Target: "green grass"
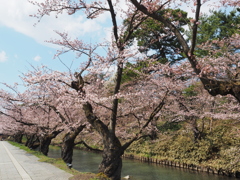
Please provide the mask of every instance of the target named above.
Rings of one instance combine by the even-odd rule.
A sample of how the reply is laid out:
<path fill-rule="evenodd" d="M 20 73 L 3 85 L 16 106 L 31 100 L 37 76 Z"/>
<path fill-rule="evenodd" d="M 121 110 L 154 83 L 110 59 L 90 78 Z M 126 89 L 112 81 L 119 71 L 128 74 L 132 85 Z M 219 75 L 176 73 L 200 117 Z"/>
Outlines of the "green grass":
<path fill-rule="evenodd" d="M 15 142 L 9 141 L 9 143 L 17 147 L 18 147 L 23 150 L 30 154 L 34 155 L 40 159 L 37 161 L 49 163 L 65 171 L 74 175 L 79 173 L 80 172 L 74 169 L 69 169 L 66 165 L 62 159 L 58 158 L 50 158 L 42 154 L 41 152 L 37 151 L 31 150 L 27 147 L 22 144 L 17 143 Z"/>
<path fill-rule="evenodd" d="M 18 147 L 23 150 L 38 157 L 38 158 L 42 158 L 40 157 L 45 156 L 43 154 L 38 151 L 35 151 L 31 150 L 27 147 L 22 144 L 16 143 L 17 142 L 8 141 L 9 143 L 17 147 Z"/>
<path fill-rule="evenodd" d="M 72 168 L 73 169 L 69 169 L 61 158 L 50 158 L 42 154 L 41 152 L 37 151 L 31 150 L 27 147 L 22 144 L 16 143 L 17 142 L 7 141 L 11 144 L 17 147 L 18 147 L 23 150 L 30 154 L 34 155 L 40 159 L 37 161 L 49 163 L 75 176 L 69 178 L 69 180 L 108 180 L 104 176 L 100 174 L 96 174 L 87 172 L 80 172 Z"/>

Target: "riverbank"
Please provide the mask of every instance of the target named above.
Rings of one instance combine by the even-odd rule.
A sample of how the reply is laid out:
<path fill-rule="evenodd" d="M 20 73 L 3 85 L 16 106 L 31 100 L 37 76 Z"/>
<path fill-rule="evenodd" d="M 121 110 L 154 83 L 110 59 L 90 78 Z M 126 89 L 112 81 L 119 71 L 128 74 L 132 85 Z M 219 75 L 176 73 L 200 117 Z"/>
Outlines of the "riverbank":
<path fill-rule="evenodd" d="M 158 159 L 158 158 L 142 156 L 138 155 L 129 153 L 125 153 L 123 156 L 123 158 L 134 160 L 137 160 L 146 163 L 158 164 L 168 166 L 179 168 L 186 169 L 199 172 L 206 172 L 206 173 L 229 177 L 240 178 L 240 173 L 239 171 L 235 171 L 235 172 L 225 170 L 221 168 L 220 169 L 204 166 L 197 165 L 184 163 L 173 161 L 165 159 Z M 85 148 L 75 148 L 77 149 L 85 151 L 89 151 Z M 98 153 L 100 152 L 96 152 L 94 153 Z"/>
<path fill-rule="evenodd" d="M 129 176 L 135 180 L 193 180 L 191 179 L 198 180 L 233 180 L 236 178 L 232 178 L 203 172 L 194 171 L 186 169 L 163 165 L 159 164 L 151 163 L 140 162 L 139 160 L 134 160 L 123 158 L 122 177 Z M 88 172 L 97 173 L 99 164 L 102 160 L 102 155 L 99 153 L 97 153 L 75 149 L 73 155 L 73 161 L 72 163 L 74 168 L 82 172 Z M 50 147 L 49 156 L 56 158 L 60 157 L 61 149 L 56 147 Z"/>
<path fill-rule="evenodd" d="M 194 139 L 194 134 L 189 122 L 171 123 L 161 123 L 157 126 L 159 130 L 157 138 L 153 139 L 148 138 L 142 139 L 132 144 L 126 151 L 124 157 L 127 158 L 134 159 L 150 163 L 161 164 L 186 169 L 188 169 L 200 172 L 207 172 L 211 174 L 218 174 L 216 175 L 240 178 L 240 138 L 239 134 L 240 124 L 230 120 L 220 120 L 204 119 L 196 122 L 201 136 L 199 139 Z M 81 139 L 84 139 L 87 144 L 93 147 L 100 149 L 102 148 L 101 140 L 87 134 L 81 134 Z M 78 145 L 77 148 L 86 149 L 83 145 Z"/>
<path fill-rule="evenodd" d="M 194 134 L 191 124 L 187 122 L 168 124 L 160 124 L 158 127 L 161 132 L 155 140 L 148 139 L 144 139 L 132 144 L 130 148 L 126 151 L 125 156 L 129 158 L 132 158 L 147 162 L 189 169 L 201 172 L 206 172 L 226 176 L 240 178 L 240 138 L 239 133 L 240 125 L 234 121 L 228 120 L 221 120 L 204 119 L 202 120 L 196 121 L 200 136 L 197 140 Z"/>
<path fill-rule="evenodd" d="M 138 161 L 149 163 L 160 164 L 164 165 L 169 166 L 180 168 L 197 171 L 200 172 L 205 172 L 209 173 L 214 174 L 231 177 L 240 178 L 240 173 L 239 171 L 233 172 L 229 172 L 221 168 L 219 169 L 209 167 L 199 166 L 192 164 L 181 163 L 173 161 L 159 159 L 155 158 L 139 156 L 131 154 L 126 154 L 122 157 L 129 159 L 140 160 Z"/>

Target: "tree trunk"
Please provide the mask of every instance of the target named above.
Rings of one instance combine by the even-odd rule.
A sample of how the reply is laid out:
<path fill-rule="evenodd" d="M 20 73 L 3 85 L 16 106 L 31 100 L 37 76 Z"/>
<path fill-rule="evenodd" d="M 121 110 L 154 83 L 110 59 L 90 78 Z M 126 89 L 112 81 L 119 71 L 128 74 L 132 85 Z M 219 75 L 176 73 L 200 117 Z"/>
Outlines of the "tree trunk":
<path fill-rule="evenodd" d="M 205 77 L 207 78 L 200 78 L 203 84 L 205 89 L 213 96 L 220 95 L 224 96 L 228 94 L 230 94 L 234 96 L 238 101 L 239 103 L 240 101 L 240 83 L 236 80 L 220 80 L 212 79 Z"/>
<path fill-rule="evenodd" d="M 39 151 L 42 152 L 46 157 L 48 155 L 49 147 L 50 144 L 52 139 L 54 138 L 51 138 L 48 134 L 40 138 L 40 147 Z"/>
<path fill-rule="evenodd" d="M 70 169 L 72 167 L 72 163 L 73 149 L 75 145 L 75 143 L 74 142 L 78 134 L 82 131 L 85 126 L 86 125 L 82 125 L 80 126 L 76 129 L 74 129 L 70 132 L 65 135 L 63 139 L 63 142 L 61 150 L 61 156 L 63 160 L 67 165 Z"/>
<path fill-rule="evenodd" d="M 104 148 L 102 156 L 103 159 L 99 167 L 99 172 L 101 172 L 105 174 L 108 177 L 113 180 L 119 180 L 121 179 L 122 161 L 122 156 L 124 153 L 124 151 L 118 138 L 117 137 L 113 137 L 113 138 L 108 137 L 108 138 L 104 140 Z"/>
<path fill-rule="evenodd" d="M 26 134 L 26 136 L 27 140 L 25 144 L 25 146 L 26 146 L 30 149 L 35 149 L 40 145 L 39 140 L 36 134 L 32 135 L 27 136 Z"/>
<path fill-rule="evenodd" d="M 87 102 L 83 105 L 83 109 L 88 120 L 88 121 L 96 130 L 102 137 L 104 146 L 103 155 L 102 154 L 103 159 L 99 167 L 99 172 L 101 172 L 105 174 L 105 175 L 113 180 L 120 180 L 121 178 L 122 160 L 121 156 L 123 155 L 124 151 L 124 149 L 121 144 L 119 140 L 115 135 L 115 132 L 110 131 L 106 125 L 93 113 L 92 107 L 90 103 Z"/>
<path fill-rule="evenodd" d="M 192 128 L 194 136 L 194 143 L 195 143 L 199 140 L 201 140 L 201 133 L 198 128 L 197 125 L 196 117 L 193 117 L 191 121 Z"/>
<path fill-rule="evenodd" d="M 26 135 L 26 139 L 27 139 L 25 143 L 25 146 L 27 146 L 27 148 L 29 144 L 32 136 L 30 136 Z"/>
<path fill-rule="evenodd" d="M 57 130 L 59 131 L 54 131 L 50 134 L 46 134 L 42 137 L 38 138 L 40 139 L 40 147 L 39 151 L 43 153 L 43 154 L 47 156 L 48 155 L 49 147 L 50 143 L 51 145 L 51 140 L 57 136 L 58 134 L 62 132 L 62 130 Z"/>
<path fill-rule="evenodd" d="M 22 140 L 23 134 L 19 133 L 17 135 L 16 133 L 13 137 L 15 142 L 20 143 L 22 143 Z"/>
<path fill-rule="evenodd" d="M 69 134 L 70 133 L 66 134 L 63 140 L 63 142 L 61 152 L 61 157 L 65 163 L 66 163 L 69 168 L 73 167 L 72 166 L 72 158 L 73 154 L 74 142 L 75 138 L 73 139 L 68 136 L 72 136 Z"/>

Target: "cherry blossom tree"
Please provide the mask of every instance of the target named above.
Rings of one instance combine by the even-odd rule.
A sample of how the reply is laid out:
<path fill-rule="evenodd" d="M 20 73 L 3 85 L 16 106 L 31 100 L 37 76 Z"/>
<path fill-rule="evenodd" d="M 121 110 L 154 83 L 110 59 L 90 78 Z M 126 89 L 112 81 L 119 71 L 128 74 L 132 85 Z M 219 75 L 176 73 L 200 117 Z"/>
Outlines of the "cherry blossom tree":
<path fill-rule="evenodd" d="M 210 123 L 210 129 L 212 128 L 211 125 L 214 120 L 224 120 L 228 119 L 239 123 L 239 106 L 238 102 L 234 97 L 229 95 L 225 96 L 217 95 L 219 96 L 211 96 L 204 88 L 200 81 L 195 81 L 197 82 L 193 82 L 191 86 L 187 87 L 182 91 L 180 91 L 175 94 L 176 98 L 175 97 L 170 105 L 164 107 L 161 119 L 165 119 L 168 123 L 172 123 L 187 122 L 188 124 L 188 129 L 192 129 L 193 138 L 192 138 L 195 143 L 200 141 L 205 138 L 206 132 L 205 125 Z"/>
<path fill-rule="evenodd" d="M 2 109 L 1 114 L 7 117 L 12 120 L 9 122 L 15 122 L 16 126 L 14 126 L 17 131 L 21 130 L 22 133 L 19 136 L 26 134 L 29 141 L 25 144 L 30 148 L 33 148 L 34 144 L 32 139 L 37 138 L 35 141 L 39 141 L 40 149 L 39 147 L 40 151 L 45 155 L 47 155 L 50 143 L 53 138 L 62 131 L 62 128 L 59 128 L 59 121 L 57 121 L 58 117 L 55 112 L 50 110 L 48 106 L 41 105 L 39 102 L 40 93 L 34 95 L 34 91 L 26 91 L 22 93 L 18 92 L 17 90 L 12 88 L 16 94 L 13 94 L 3 91 L 2 90 L 0 96 L 2 104 L 1 107 Z M 39 98 L 35 99 L 36 95 Z M 25 128 L 21 127 L 24 126 Z M 25 129 L 23 130 L 20 129 Z"/>
<path fill-rule="evenodd" d="M 127 47 L 128 42 L 135 29 L 147 18 L 134 9 L 122 10 L 131 22 L 128 26 L 117 26 L 117 19 L 115 14 L 118 6 L 111 1 L 105 3 L 99 2 L 95 2 L 91 4 L 87 4 L 81 1 L 79 3 L 67 1 L 58 2 L 52 1 L 46 1 L 44 4 L 34 3 L 39 6 L 39 13 L 35 16 L 41 18 L 53 11 L 61 14 L 63 10 L 67 10 L 70 15 L 81 9 L 85 10 L 88 18 L 95 18 L 101 13 L 106 12 L 110 13 L 113 26 L 113 32 L 112 41 L 95 45 L 89 45 L 77 39 L 71 40 L 66 33 L 57 32 L 60 36 L 62 40 L 53 40 L 49 42 L 62 46 L 62 49 L 56 54 L 58 56 L 66 52 L 73 51 L 77 52 L 78 57 L 87 57 L 87 61 L 81 65 L 80 71 L 75 73 L 75 80 L 67 81 L 71 88 L 76 90 L 76 96 L 82 106 L 85 116 L 87 120 L 101 136 L 103 141 L 103 159 L 99 167 L 99 172 L 102 172 L 112 179 L 120 180 L 121 175 L 122 161 L 121 157 L 126 149 L 135 141 L 143 137 L 149 136 L 153 137 L 154 126 L 151 126 L 151 122 L 157 117 L 165 103 L 170 90 L 179 86 L 176 81 L 171 80 L 166 76 L 161 74 L 168 74 L 168 66 L 156 63 L 154 59 L 150 59 L 141 55 L 143 60 L 148 61 L 149 65 L 148 68 L 156 72 L 151 74 L 145 74 L 139 71 L 139 78 L 129 84 L 122 85 L 121 81 L 123 73 L 123 69 L 126 62 L 135 62 L 139 60 L 137 53 Z M 134 121 L 128 124 L 131 133 L 127 136 L 123 142 L 120 142 L 120 137 L 127 134 L 126 126 L 121 125 L 122 118 Z M 103 46 L 108 48 L 106 56 L 97 54 L 98 48 Z M 138 125 L 132 129 L 134 123 Z M 117 69 L 113 72 L 110 72 L 111 69 Z M 62 80 L 59 81 L 66 85 Z"/>
<path fill-rule="evenodd" d="M 77 52 L 77 57 L 82 59 L 83 61 L 78 72 L 74 73 L 74 80 L 70 79 L 66 80 L 45 77 L 61 83 L 66 87 L 74 89 L 76 94 L 71 93 L 78 101 L 79 109 L 82 107 L 88 122 L 101 136 L 103 141 L 103 159 L 99 167 L 99 172 L 102 172 L 112 179 L 119 180 L 121 176 L 122 161 L 121 157 L 126 149 L 135 141 L 143 137 L 149 136 L 153 137 L 154 125 L 152 123 L 159 115 L 163 107 L 167 103 L 167 99 L 175 98 L 174 93 L 178 90 L 182 89 L 186 82 L 182 83 L 182 77 L 188 77 L 197 75 L 201 80 L 211 95 L 222 95 L 231 94 L 239 100 L 238 85 L 231 82 L 229 87 L 229 81 L 224 81 L 208 76 L 211 74 L 207 68 L 209 64 L 205 66 L 201 64 L 194 54 L 196 46 L 197 27 L 199 23 L 199 19 L 202 2 L 201 0 L 193 1 L 141 1 L 133 0 L 125 2 L 125 6 L 121 5 L 119 1 L 95 1 L 88 3 L 84 1 L 71 1 L 63 0 L 59 1 L 47 0 L 43 3 L 31 2 L 39 7 L 38 12 L 32 16 L 42 19 L 45 15 L 49 15 L 54 11 L 57 15 L 66 11 L 70 16 L 83 10 L 86 14 L 86 18 L 97 19 L 102 13 L 108 13 L 112 23 L 112 38 L 110 41 L 94 45 L 85 43 L 77 38 L 73 40 L 64 32 L 57 32 L 60 36 L 61 40 L 50 40 L 49 42 L 59 45 L 63 48 L 57 52 L 56 56 L 72 51 Z M 175 35 L 181 45 L 178 53 L 184 54 L 189 62 L 183 67 L 163 65 L 143 55 L 128 46 L 132 33 L 148 18 L 152 18 L 162 23 L 170 33 Z M 163 14 L 158 12 L 167 8 L 181 7 L 180 3 L 187 3 L 195 7 L 195 19 L 191 19 L 192 37 L 190 47 L 183 35 L 175 26 L 178 22 L 173 18 L 170 13 Z M 141 60 L 149 63 L 147 67 L 150 74 L 146 74 L 141 71 L 134 70 L 140 75 L 129 83 L 123 84 L 121 83 L 124 67 L 127 62 L 135 63 Z M 124 131 L 124 127 L 129 127 L 131 134 L 121 142 L 120 138 Z M 239 1 L 220 1 L 221 4 L 230 6 L 239 4 Z M 118 25 L 121 17 L 129 20 L 128 25 Z M 97 53 L 99 47 L 107 48 L 106 53 L 101 55 Z M 121 119 L 129 119 L 129 124 L 121 126 Z M 71 103 L 71 99 L 66 99 L 65 103 Z M 222 74 L 220 71 L 214 74 Z M 35 78 L 41 77 L 36 74 Z M 111 72 L 112 68 L 115 72 Z"/>
<path fill-rule="evenodd" d="M 50 70 L 45 66 L 37 68 L 33 68 L 33 70 L 23 74 L 22 79 L 25 83 L 28 88 L 28 92 L 32 94 L 30 95 L 37 98 L 32 98 L 33 102 L 35 102 L 41 107 L 45 107 L 51 112 L 51 116 L 56 117 L 56 120 L 53 119 L 48 121 L 49 124 L 54 124 L 56 121 L 62 125 L 58 132 L 60 132 L 64 130 L 65 134 L 63 138 L 61 155 L 63 160 L 64 160 L 70 168 L 72 163 L 73 148 L 76 144 L 74 142 L 79 133 L 86 127 L 86 122 L 84 122 L 84 116 L 83 112 L 79 111 L 78 103 L 78 99 L 76 97 L 76 91 L 73 89 L 69 89 L 71 86 L 71 84 L 67 82 L 72 79 L 69 74 Z M 54 138 L 58 133 L 54 133 L 52 137 Z"/>
<path fill-rule="evenodd" d="M 22 115 L 27 111 L 21 105 L 21 100 L 16 98 L 13 93 L 11 93 L 3 90 L 0 92 L 1 106 L 1 112 L 0 110 L 2 122 L 4 124 L 3 129 L 4 127 L 5 132 L 13 137 L 16 142 L 22 142 L 22 138 L 24 131 L 24 127 L 32 126 L 36 125 L 31 121 L 27 121 Z M 15 87 L 12 87 L 8 86 L 9 88 L 19 95 L 19 93 L 17 92 Z"/>
<path fill-rule="evenodd" d="M 229 51 L 222 53 L 223 57 L 217 56 L 219 57 L 214 56 L 212 53 L 204 58 L 205 62 L 203 62 L 203 59 L 200 59 L 195 56 L 195 52 L 197 44 L 198 26 L 200 22 L 201 11 L 205 4 L 211 5 L 213 7 L 239 7 L 239 1 L 235 0 L 224 0 L 216 2 L 213 4 L 209 3 L 210 1 L 199 0 L 189 1 L 152 1 L 143 1 L 131 0 L 132 4 L 140 11 L 154 19 L 164 24 L 177 38 L 182 47 L 181 52 L 184 53 L 190 64 L 193 70 L 200 79 L 204 85 L 205 89 L 213 96 L 220 95 L 225 95 L 230 94 L 234 96 L 240 102 L 239 84 L 237 83 L 236 74 L 237 74 L 236 70 L 238 66 L 239 53 L 235 52 Z M 166 14 L 162 15 L 156 12 L 164 6 L 169 7 L 175 8 L 182 5 L 186 5 L 189 7 L 191 7 L 195 17 L 191 21 L 191 41 L 190 46 L 187 42 L 183 34 L 176 28 L 175 23 L 171 17 L 171 14 Z M 215 43 L 219 43 L 222 48 L 228 46 L 236 48 L 239 43 L 239 34 L 237 34 L 227 40 L 228 43 L 223 39 L 216 40 Z M 228 64 L 229 59 L 231 62 L 231 70 L 235 66 L 235 71 L 230 79 L 219 79 L 219 74 L 222 74 L 222 68 L 229 69 Z M 214 62 L 218 62 L 219 67 L 213 66 L 211 63 Z M 217 55 L 216 49 L 212 46 L 211 46 L 213 53 Z M 233 26 L 239 27 L 239 24 L 233 24 Z M 221 72 L 217 72 L 218 68 Z M 209 76 L 209 74 L 214 75 L 215 76 Z"/>
<path fill-rule="evenodd" d="M 13 138 L 11 139 L 15 142 L 22 143 L 22 139 L 24 132 L 25 129 L 23 125 L 19 123 L 17 123 L 9 117 L 2 114 L 1 115 L 1 123 L 0 121 L 2 128 L 2 133 L 7 136 Z"/>

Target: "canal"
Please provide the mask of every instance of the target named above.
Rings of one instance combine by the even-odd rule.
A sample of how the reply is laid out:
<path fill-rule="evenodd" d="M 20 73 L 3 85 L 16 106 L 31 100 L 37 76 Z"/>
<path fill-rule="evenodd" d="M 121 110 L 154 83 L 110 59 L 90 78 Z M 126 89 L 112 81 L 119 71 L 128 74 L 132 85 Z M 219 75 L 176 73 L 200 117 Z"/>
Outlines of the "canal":
<path fill-rule="evenodd" d="M 231 180 L 236 180 L 236 178 L 232 178 L 224 176 L 220 176 L 211 174 L 184 169 L 161 165 L 149 163 L 139 162 L 141 161 L 127 159 L 123 159 L 122 177 L 129 175 L 135 180 Z M 90 172 L 97 173 L 98 169 L 98 165 L 99 165 L 102 159 L 100 154 L 89 152 L 78 150 L 74 150 L 73 163 L 73 168 L 79 171 L 84 172 Z M 49 151 L 49 157 L 56 158 L 60 158 L 61 150 L 57 147 L 51 147 Z"/>

